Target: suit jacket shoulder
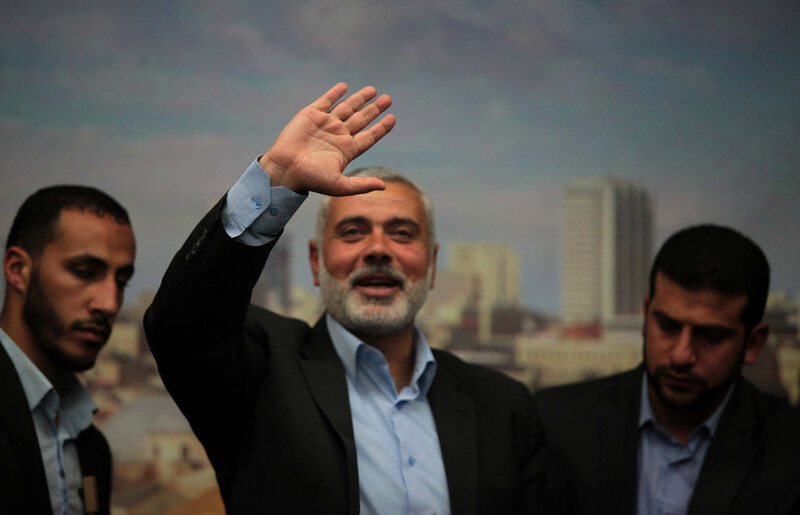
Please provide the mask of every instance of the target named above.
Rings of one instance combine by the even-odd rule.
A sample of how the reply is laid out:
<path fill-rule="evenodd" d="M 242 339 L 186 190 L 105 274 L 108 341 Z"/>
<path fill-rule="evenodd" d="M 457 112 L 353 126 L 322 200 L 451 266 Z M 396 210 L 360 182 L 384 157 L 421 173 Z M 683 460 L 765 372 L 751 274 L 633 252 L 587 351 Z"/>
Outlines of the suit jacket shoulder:
<path fill-rule="evenodd" d="M 15 368 L 4 348 L 0 345 L 0 506 L 10 513 L 24 513 L 47 514 L 51 512 L 48 486 L 31 412 L 22 386 Z"/>
<path fill-rule="evenodd" d="M 640 367 L 631 371 L 600 379 L 542 390 L 534 395 L 535 429 L 538 451 L 545 456 L 545 468 L 550 510 L 555 513 L 608 513 L 631 514 L 635 511 L 637 463 L 639 402 L 643 369 Z"/>
<path fill-rule="evenodd" d="M 634 513 L 637 488 L 638 420 L 643 368 L 632 371 L 602 379 L 543 390 L 535 395 L 536 429 L 539 445 L 546 450 L 546 471 L 550 500 L 556 513 Z M 800 513 L 800 445 L 800 413 L 772 395 L 762 393 L 746 380 L 738 380 L 709 447 L 689 507 L 690 514 Z"/>
<path fill-rule="evenodd" d="M 760 391 L 743 378 L 737 382 L 736 389 L 726 408 L 708 451 L 690 504 L 689 513 L 720 513 L 743 514 L 758 512 L 776 514 L 800 513 L 800 442 L 800 412 L 775 396 Z"/>
<path fill-rule="evenodd" d="M 32 416 L 23 388 L 13 364 L 4 349 L 0 345 L 0 506 L 4 512 L 49 515 L 52 511 L 48 484 Z M 96 477 L 98 489 L 98 506 L 101 514 L 109 514 L 112 470 L 111 453 L 106 439 L 93 425 L 79 434 L 76 441 L 82 476 L 92 475 Z"/>

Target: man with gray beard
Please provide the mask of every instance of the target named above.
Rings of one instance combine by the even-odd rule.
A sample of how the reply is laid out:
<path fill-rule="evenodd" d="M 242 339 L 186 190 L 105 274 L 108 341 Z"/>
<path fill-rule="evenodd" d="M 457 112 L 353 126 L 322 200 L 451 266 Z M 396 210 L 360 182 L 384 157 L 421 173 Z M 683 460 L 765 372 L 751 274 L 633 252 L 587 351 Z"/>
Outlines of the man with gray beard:
<path fill-rule="evenodd" d="M 396 120 L 390 114 L 378 120 L 392 100 L 369 86 L 342 100 L 347 87 L 340 83 L 296 115 L 265 154 L 256 160 L 213 210 L 199 224 L 167 270 L 158 293 L 145 317 L 145 330 L 164 382 L 210 455 L 228 513 L 527 513 L 541 489 L 535 471 L 531 395 L 524 386 L 497 372 L 465 363 L 445 351 L 432 350 L 413 321 L 435 279 L 436 247 L 432 203 L 423 190 L 401 174 L 384 168 L 365 168 L 344 176 L 344 168 L 392 129 Z M 322 194 L 315 238 L 309 245 L 309 260 L 315 284 L 319 286 L 326 312 L 314 327 L 249 305 L 250 294 L 273 245 L 309 191 Z"/>

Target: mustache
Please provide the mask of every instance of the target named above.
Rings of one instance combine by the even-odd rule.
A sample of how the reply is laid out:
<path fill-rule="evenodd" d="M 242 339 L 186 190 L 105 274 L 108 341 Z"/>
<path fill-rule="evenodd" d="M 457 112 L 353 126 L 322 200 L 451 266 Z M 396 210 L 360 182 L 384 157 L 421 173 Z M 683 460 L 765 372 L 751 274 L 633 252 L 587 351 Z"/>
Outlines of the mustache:
<path fill-rule="evenodd" d="M 111 321 L 105 316 L 101 314 L 97 314 L 88 319 L 73 321 L 70 327 L 71 330 L 87 330 L 104 333 L 107 338 L 111 331 Z"/>
<path fill-rule="evenodd" d="M 707 381 L 703 378 L 693 373 L 687 367 L 663 366 L 658 366 L 654 372 L 654 376 L 658 377 L 667 375 L 679 378 L 680 380 L 703 385 L 707 385 Z"/>
<path fill-rule="evenodd" d="M 399 283 L 401 289 L 405 289 L 405 286 L 408 280 L 406 276 L 393 268 L 387 264 L 381 263 L 364 266 L 352 272 L 348 278 L 348 283 L 351 287 L 355 287 L 357 282 L 367 276 L 374 275 L 384 275 Z"/>

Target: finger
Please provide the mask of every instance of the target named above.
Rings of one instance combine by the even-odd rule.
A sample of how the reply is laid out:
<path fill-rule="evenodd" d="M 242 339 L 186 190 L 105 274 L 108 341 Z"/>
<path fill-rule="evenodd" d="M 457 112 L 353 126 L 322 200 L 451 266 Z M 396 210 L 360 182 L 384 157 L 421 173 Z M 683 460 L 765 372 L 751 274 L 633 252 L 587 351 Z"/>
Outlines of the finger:
<path fill-rule="evenodd" d="M 330 195 L 335 196 L 348 196 L 366 193 L 377 190 L 384 190 L 386 187 L 383 181 L 374 177 L 352 177 L 342 176 L 337 183 L 337 187 L 335 192 Z"/>
<path fill-rule="evenodd" d="M 324 112 L 328 112 L 332 107 L 347 91 L 347 86 L 343 81 L 334 86 L 323 95 L 313 102 L 309 106 Z"/>
<path fill-rule="evenodd" d="M 390 95 L 382 95 L 374 101 L 368 104 L 352 115 L 345 123 L 351 134 L 355 134 L 367 126 L 391 105 L 392 101 Z"/>
<path fill-rule="evenodd" d="M 335 106 L 330 112 L 341 120 L 347 120 L 355 113 L 376 96 L 377 90 L 372 86 L 367 86 L 347 98 Z"/>
<path fill-rule="evenodd" d="M 396 123 L 396 119 L 394 115 L 388 114 L 371 127 L 356 134 L 354 138 L 357 148 L 357 155 L 361 154 L 367 150 L 393 129 Z"/>

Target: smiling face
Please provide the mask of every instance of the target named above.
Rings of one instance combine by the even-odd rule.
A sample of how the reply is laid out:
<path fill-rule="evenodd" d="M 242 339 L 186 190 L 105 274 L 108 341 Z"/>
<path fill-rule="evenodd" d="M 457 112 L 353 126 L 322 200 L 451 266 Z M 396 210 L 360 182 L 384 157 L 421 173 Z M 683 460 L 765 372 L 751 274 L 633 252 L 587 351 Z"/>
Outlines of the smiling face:
<path fill-rule="evenodd" d="M 644 356 L 651 400 L 657 410 L 659 406 L 675 409 L 693 409 L 710 412 L 720 403 L 729 386 L 740 373 L 742 364 L 755 362 L 769 332 L 765 324 L 759 324 L 748 333 L 740 317 L 747 300 L 746 294 L 725 295 L 711 290 L 690 291 L 685 289 L 659 272 L 656 278 L 654 297 L 645 301 Z"/>
<path fill-rule="evenodd" d="M 25 351 L 46 375 L 48 370 L 71 371 L 85 370 L 93 366 L 98 353 L 108 339 L 113 323 L 122 303 L 124 289 L 133 272 L 135 245 L 131 226 L 115 222 L 112 218 L 78 210 L 64 210 L 60 215 L 57 236 L 32 263 L 28 283 L 24 294 L 22 316 L 31 336 Z"/>
<path fill-rule="evenodd" d="M 386 190 L 349 197 L 332 198 L 329 202 L 326 222 L 323 230 L 321 249 L 317 241 L 310 244 L 310 261 L 316 284 L 320 286 L 322 298 L 328 312 L 344 326 L 356 334 L 383 335 L 394 333 L 411 327 L 415 316 L 433 283 L 436 251 L 427 228 L 424 208 L 419 195 L 413 187 L 401 182 L 386 182 Z"/>

